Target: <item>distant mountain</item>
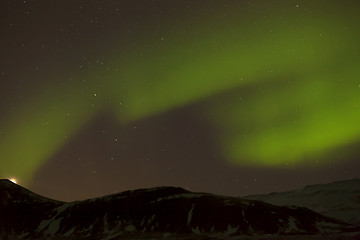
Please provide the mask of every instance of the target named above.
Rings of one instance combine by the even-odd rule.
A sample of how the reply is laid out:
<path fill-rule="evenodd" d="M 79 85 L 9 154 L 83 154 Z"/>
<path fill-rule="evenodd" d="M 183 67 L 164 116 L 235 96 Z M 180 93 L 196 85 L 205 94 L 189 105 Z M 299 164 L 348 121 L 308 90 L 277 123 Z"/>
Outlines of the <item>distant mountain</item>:
<path fill-rule="evenodd" d="M 197 238 L 206 239 L 226 239 L 230 237 L 245 236 L 282 236 L 328 234 L 360 231 L 358 227 L 322 215 L 303 207 L 282 207 L 268 204 L 260 201 L 221 196 L 204 193 L 193 193 L 180 188 L 166 187 L 128 191 L 104 197 L 69 203 L 61 202 L 42 197 L 7 180 L 0 180 L 0 239 L 98 239 L 143 239 L 151 237 L 162 238 L 179 238 L 193 239 Z"/>
<path fill-rule="evenodd" d="M 322 184 L 306 186 L 303 189 L 286 192 L 257 195 L 248 196 L 243 198 L 253 200 L 258 200 L 279 206 L 294 205 L 308 208 L 329 217 L 335 218 L 340 220 L 360 226 L 360 179 L 351 179 L 353 180 L 339 181 L 328 184 Z"/>

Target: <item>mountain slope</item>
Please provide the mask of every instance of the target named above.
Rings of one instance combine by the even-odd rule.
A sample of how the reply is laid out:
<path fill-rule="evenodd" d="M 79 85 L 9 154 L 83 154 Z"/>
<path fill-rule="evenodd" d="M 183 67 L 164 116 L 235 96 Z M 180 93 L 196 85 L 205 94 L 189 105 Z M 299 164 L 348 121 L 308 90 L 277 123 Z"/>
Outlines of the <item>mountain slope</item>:
<path fill-rule="evenodd" d="M 322 184 L 306 186 L 303 189 L 286 192 L 247 196 L 243 198 L 253 200 L 258 200 L 279 206 L 294 205 L 308 208 L 321 214 L 360 226 L 360 179 L 351 179 L 353 180 L 339 181 L 328 184 Z"/>
<path fill-rule="evenodd" d="M 68 203 L 60 202 L 44 198 L 8 181 L 0 181 L 0 239 L 121 239 L 134 236 L 150 236 L 173 237 L 187 235 L 220 238 L 244 235 L 251 236 L 309 234 L 326 234 L 359 231 L 356 227 L 331 218 L 325 217 L 308 209 L 299 207 L 281 207 L 258 201 L 227 197 L 204 193 L 193 193 L 180 188 L 168 187 L 135 190 L 88 200 Z"/>

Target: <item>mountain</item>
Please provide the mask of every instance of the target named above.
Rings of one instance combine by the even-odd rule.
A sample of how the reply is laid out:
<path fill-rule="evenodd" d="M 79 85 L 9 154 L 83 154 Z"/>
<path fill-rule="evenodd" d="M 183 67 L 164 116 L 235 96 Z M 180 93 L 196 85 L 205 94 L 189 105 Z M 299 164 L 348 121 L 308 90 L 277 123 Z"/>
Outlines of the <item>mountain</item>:
<path fill-rule="evenodd" d="M 360 179 L 350 179 L 352 180 L 339 181 L 328 184 L 322 184 L 306 186 L 302 189 L 287 192 L 258 195 L 243 197 L 251 200 L 258 200 L 279 206 L 294 205 L 308 208 L 329 217 L 335 218 L 340 220 L 360 226 Z"/>
<path fill-rule="evenodd" d="M 169 187 L 162 187 L 129 191 L 103 197 L 69 203 L 57 201 L 42 197 L 7 180 L 0 180 L 0 239 L 6 240 L 15 239 L 114 239 L 141 239 L 152 238 L 185 239 L 223 239 L 254 236 L 281 236 L 331 234 L 360 231 L 359 227 L 331 218 L 324 216 L 306 208 L 277 206 L 260 201 L 221 196 L 205 193 L 194 193 L 181 188 Z"/>

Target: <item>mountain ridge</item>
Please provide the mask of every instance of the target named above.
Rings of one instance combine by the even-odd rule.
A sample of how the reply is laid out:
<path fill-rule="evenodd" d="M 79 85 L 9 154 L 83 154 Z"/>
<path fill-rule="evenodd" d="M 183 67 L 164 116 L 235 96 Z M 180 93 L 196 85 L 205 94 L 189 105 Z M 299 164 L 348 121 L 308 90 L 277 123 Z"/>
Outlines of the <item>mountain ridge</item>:
<path fill-rule="evenodd" d="M 326 217 L 304 207 L 292 207 L 276 206 L 260 201 L 218 195 L 207 193 L 194 193 L 178 187 L 161 187 L 132 190 L 96 198 L 72 202 L 62 202 L 44 198 L 16 184 L 0 180 L 0 239 L 106 239 L 111 240 L 122 239 L 126 237 L 136 239 L 140 236 L 160 236 L 164 238 L 175 239 L 179 236 L 201 237 L 219 239 L 241 236 L 281 236 L 331 234 L 360 231 L 358 227 L 332 218 Z M 13 195 L 24 199 L 14 198 Z"/>
<path fill-rule="evenodd" d="M 253 200 L 258 200 L 279 206 L 294 205 L 308 208 L 321 214 L 360 226 L 360 178 L 355 178 L 353 179 L 343 180 L 325 184 L 317 184 L 305 186 L 301 189 L 283 192 L 275 192 L 267 194 L 261 194 L 246 196 L 242 198 Z"/>

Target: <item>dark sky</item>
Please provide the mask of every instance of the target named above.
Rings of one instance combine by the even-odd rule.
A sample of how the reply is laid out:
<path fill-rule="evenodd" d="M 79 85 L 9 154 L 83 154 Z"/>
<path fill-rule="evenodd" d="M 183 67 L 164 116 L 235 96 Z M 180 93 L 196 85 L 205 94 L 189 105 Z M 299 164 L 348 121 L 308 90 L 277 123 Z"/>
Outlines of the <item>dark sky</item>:
<path fill-rule="evenodd" d="M 0 178 L 15 178 L 19 184 L 45 196 L 66 201 L 78 200 L 132 189 L 165 185 L 178 186 L 195 191 L 241 196 L 251 194 L 290 190 L 306 185 L 360 177 L 360 67 L 359 44 L 360 1 L 199 1 L 195 0 L 61 1 L 36 0 L 32 1 L 1 0 L 0 8 Z"/>

